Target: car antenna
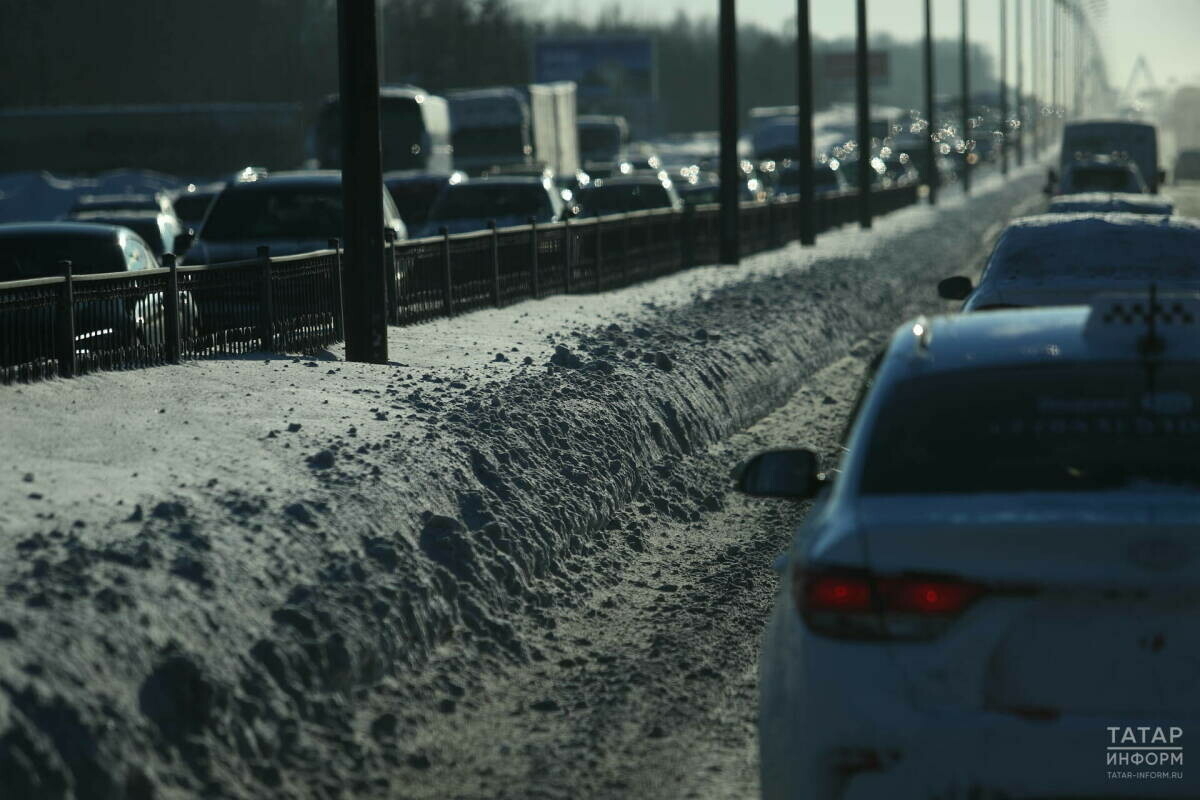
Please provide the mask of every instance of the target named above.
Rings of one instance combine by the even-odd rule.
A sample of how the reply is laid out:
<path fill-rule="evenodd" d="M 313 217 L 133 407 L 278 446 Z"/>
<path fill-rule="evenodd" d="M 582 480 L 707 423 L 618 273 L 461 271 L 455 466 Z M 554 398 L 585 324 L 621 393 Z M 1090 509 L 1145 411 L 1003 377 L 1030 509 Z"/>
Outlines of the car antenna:
<path fill-rule="evenodd" d="M 1155 389 L 1155 373 L 1158 365 L 1155 360 L 1165 349 L 1165 341 L 1157 334 L 1157 318 L 1160 310 L 1157 300 L 1157 286 L 1151 282 L 1149 294 L 1149 305 L 1146 316 L 1148 328 L 1146 335 L 1140 338 L 1137 343 L 1137 349 L 1143 360 L 1143 365 L 1146 371 L 1146 391 L 1149 396 L 1153 396 Z"/>

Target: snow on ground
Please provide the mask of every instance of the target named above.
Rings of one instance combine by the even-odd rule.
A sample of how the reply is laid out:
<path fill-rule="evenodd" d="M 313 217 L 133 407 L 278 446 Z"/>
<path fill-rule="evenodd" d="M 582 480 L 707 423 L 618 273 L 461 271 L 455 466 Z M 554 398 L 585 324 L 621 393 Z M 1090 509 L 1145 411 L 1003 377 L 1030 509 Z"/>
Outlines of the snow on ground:
<path fill-rule="evenodd" d="M 985 233 L 1037 192 L 1036 168 L 1010 183 L 988 182 L 970 199 L 903 211 L 878 221 L 873 235 L 847 230 L 826 235 L 814 251 L 793 247 L 751 259 L 740 269 L 712 266 L 602 295 L 557 297 L 391 331 L 391 365 L 345 364 L 337 350 L 300 358 L 258 355 L 0 389 L 0 432 L 9 465 L 0 469 L 0 666 L 0 783 L 28 798 L 323 797 L 421 794 L 411 784 L 438 760 L 418 744 L 431 719 L 452 709 L 486 665 L 542 664 L 552 653 L 543 636 L 564 612 L 604 588 L 643 552 L 653 519 L 697 524 L 725 507 L 724 489 L 694 457 L 782 405 L 804 380 L 931 298 L 936 279 L 977 266 Z"/>

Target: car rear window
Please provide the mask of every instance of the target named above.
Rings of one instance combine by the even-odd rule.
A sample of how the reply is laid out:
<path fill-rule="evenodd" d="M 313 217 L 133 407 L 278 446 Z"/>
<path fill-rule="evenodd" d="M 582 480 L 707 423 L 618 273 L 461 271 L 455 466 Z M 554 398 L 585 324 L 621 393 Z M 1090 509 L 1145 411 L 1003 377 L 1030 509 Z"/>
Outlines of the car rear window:
<path fill-rule="evenodd" d="M 432 220 L 489 219 L 512 217 L 544 217 L 550 210 L 550 203 L 545 189 L 540 185 L 490 185 L 481 183 L 448 186 L 434 206 L 429 215 Z"/>
<path fill-rule="evenodd" d="M 13 236 L 0 238 L 0 281 L 22 280 L 63 275 L 57 263 L 64 260 L 71 260 L 73 274 L 96 274 L 126 271 L 126 266 L 121 251 L 117 246 L 115 236 L 111 239 L 99 237 L 64 237 L 60 235 L 40 235 L 36 236 Z"/>
<path fill-rule="evenodd" d="M 1072 170 L 1070 178 L 1071 189 L 1076 192 L 1102 191 L 1107 192 L 1138 192 L 1140 188 L 1134 176 L 1130 171 L 1122 169 L 1100 168 L 1080 168 Z"/>
<path fill-rule="evenodd" d="M 389 191 L 395 203 L 401 218 L 409 227 L 416 227 L 425 222 L 441 188 L 449 182 L 445 179 L 426 181 L 400 181 L 389 184 Z"/>
<path fill-rule="evenodd" d="M 240 241 L 269 239 L 318 240 L 341 237 L 343 228 L 343 208 L 341 187 L 337 186 L 296 189 L 226 191 L 220 196 L 212 208 L 201 234 L 203 239 L 210 241 Z"/>
<path fill-rule="evenodd" d="M 1144 482 L 1193 486 L 1200 484 L 1200 375 L 1192 364 L 1160 364 L 1155 367 L 1132 364 L 1058 365 L 966 371 L 910 379 L 892 388 L 869 436 L 860 490 L 865 494 L 917 494 L 1110 490 Z"/>
<path fill-rule="evenodd" d="M 1113 281 L 1136 281 L 1142 284 L 1155 280 L 1200 280 L 1200 227 L 1158 224 L 1149 220 L 1143 224 L 1110 222 L 1097 217 L 1063 222 L 1049 220 L 1044 223 L 1011 228 L 1003 236 L 989 262 L 986 277 L 988 281 L 1060 280 L 1064 278 Z"/>
<path fill-rule="evenodd" d="M 589 213 L 601 215 L 671 207 L 671 199 L 666 189 L 660 184 L 627 184 L 607 185 L 591 188 L 584 191 L 581 198 L 582 204 Z"/>

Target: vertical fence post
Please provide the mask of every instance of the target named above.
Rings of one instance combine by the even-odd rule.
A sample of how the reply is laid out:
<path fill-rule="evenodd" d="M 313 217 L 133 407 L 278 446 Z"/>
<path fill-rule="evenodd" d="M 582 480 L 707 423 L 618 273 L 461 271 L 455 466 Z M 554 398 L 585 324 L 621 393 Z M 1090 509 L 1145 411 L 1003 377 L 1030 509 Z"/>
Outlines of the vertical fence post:
<path fill-rule="evenodd" d="M 343 287 L 341 248 L 340 239 L 332 238 L 328 240 L 328 248 L 334 251 L 334 266 L 331 278 L 333 290 L 333 311 L 335 334 L 338 340 L 344 340 L 345 335 L 344 320 Z"/>
<path fill-rule="evenodd" d="M 395 322 L 397 318 L 398 300 L 398 289 L 396 275 L 396 244 L 397 236 L 396 231 L 387 227 L 384 232 L 384 240 L 387 253 L 385 260 L 384 288 L 387 306 L 386 313 L 386 318 L 389 323 Z"/>
<path fill-rule="evenodd" d="M 970 71 L 969 28 L 967 4 L 967 0 L 961 0 L 961 21 L 960 62 L 962 92 L 961 99 L 961 115 L 963 148 L 962 159 L 962 177 L 964 193 L 969 193 L 971 188 L 971 164 L 970 160 L 972 139 L 970 124 L 971 119 L 970 106 Z"/>
<path fill-rule="evenodd" d="M 446 317 L 454 316 L 454 305 L 450 242 L 450 235 L 447 227 L 441 227 L 440 231 L 442 239 L 443 283 L 443 310 Z"/>
<path fill-rule="evenodd" d="M 602 236 L 603 230 L 602 217 L 598 216 L 596 218 L 594 249 L 594 287 L 596 291 L 600 291 L 602 284 L 602 273 L 603 253 Z"/>
<path fill-rule="evenodd" d="M 269 247 L 265 246 L 258 246 L 257 253 L 260 264 L 260 303 L 258 327 L 262 351 L 271 352 L 275 349 L 274 334 L 274 312 L 270 254 Z"/>
<path fill-rule="evenodd" d="M 564 218 L 563 222 L 564 226 L 563 231 L 563 271 L 564 293 L 569 295 L 572 291 L 573 266 L 574 262 L 574 235 L 571 229 L 571 221 L 569 216 Z"/>
<path fill-rule="evenodd" d="M 621 281 L 624 286 L 630 284 L 631 232 L 631 220 L 629 212 L 625 212 L 622 216 L 622 245 L 621 268 Z"/>
<path fill-rule="evenodd" d="M 1018 167 L 1023 167 L 1025 162 L 1027 108 L 1025 104 L 1025 85 L 1024 80 L 1025 64 L 1025 44 L 1023 18 L 1023 4 L 1026 0 L 1015 0 L 1016 86 L 1015 90 L 1016 100 L 1016 119 L 1017 123 L 1016 158 Z"/>
<path fill-rule="evenodd" d="M 687 269 L 695 265 L 694 239 L 695 217 L 695 206 L 689 204 L 684 207 L 681 219 L 681 233 L 680 237 L 681 249 L 681 269 Z"/>
<path fill-rule="evenodd" d="M 175 254 L 166 252 L 163 256 L 164 266 L 169 269 L 167 290 L 164 299 L 166 346 L 166 356 L 169 363 L 174 364 L 180 363 L 181 353 L 180 310 L 180 298 L 177 261 Z"/>
<path fill-rule="evenodd" d="M 531 286 L 532 296 L 535 300 L 540 297 L 539 252 L 538 254 L 539 242 L 539 235 L 537 223 L 535 218 L 531 217 L 527 220 L 531 230 L 530 235 L 531 242 L 530 247 L 530 256 Z"/>
<path fill-rule="evenodd" d="M 65 378 L 74 377 L 77 371 L 75 340 L 74 302 L 73 285 L 73 266 L 71 260 L 57 262 L 64 277 L 63 283 L 59 285 L 56 314 L 57 341 L 56 352 L 59 376 Z"/>
<path fill-rule="evenodd" d="M 499 248 L 499 238 L 496 220 L 489 220 L 487 224 L 491 232 L 491 255 L 490 259 L 491 275 L 491 297 L 493 306 L 499 308 L 501 304 L 500 277 Z"/>
<path fill-rule="evenodd" d="M 1000 16 L 1000 59 L 999 101 L 1003 137 L 1000 141 L 1001 147 L 1001 171 L 1003 175 L 1007 176 L 1009 172 L 1009 144 L 1011 128 L 1009 122 L 1009 102 L 1008 55 L 1009 51 L 1008 38 L 1008 16 L 1007 12 L 1008 0 L 999 0 Z"/>

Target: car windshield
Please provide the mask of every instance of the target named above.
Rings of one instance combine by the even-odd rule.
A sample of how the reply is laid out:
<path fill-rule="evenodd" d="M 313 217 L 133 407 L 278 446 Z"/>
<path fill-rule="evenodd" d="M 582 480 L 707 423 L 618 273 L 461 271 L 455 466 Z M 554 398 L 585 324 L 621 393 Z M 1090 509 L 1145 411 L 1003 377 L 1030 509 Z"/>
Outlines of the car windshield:
<path fill-rule="evenodd" d="M 531 216 L 544 220 L 548 218 L 550 203 L 545 189 L 539 184 L 520 185 L 504 184 L 471 183 L 447 187 L 430 212 L 429 217 L 433 220 L 490 219 L 517 217 L 524 219 Z"/>
<path fill-rule="evenodd" d="M 0 281 L 22 280 L 63 275 L 57 263 L 66 260 L 72 261 L 72 274 L 95 274 L 125 271 L 126 266 L 115 237 L 95 237 L 64 236 L 60 234 L 40 234 L 36 235 L 0 237 Z"/>
<path fill-rule="evenodd" d="M 343 228 L 342 192 L 339 185 L 316 187 L 241 190 L 224 192 L 213 207 L 201 235 L 207 241 L 239 241 L 268 239 L 319 240 L 341 237 Z"/>
<path fill-rule="evenodd" d="M 415 99 L 406 97 L 381 97 L 380 120 L 382 144 L 382 166 L 385 171 L 420 168 L 422 159 L 420 154 L 426 129 L 424 117 L 420 105 Z M 331 101 L 323 110 L 319 118 L 317 132 L 319 157 L 323 166 L 334 168 L 341 165 L 341 126 L 340 105 L 338 101 Z"/>
<path fill-rule="evenodd" d="M 157 216 L 135 217 L 97 217 L 93 218 L 89 216 L 87 221 L 121 226 L 132 230 L 144 239 L 156 255 L 160 255 L 165 252 L 161 231 Z"/>
<path fill-rule="evenodd" d="M 1161 364 L 1156 368 L 1127 363 L 1087 365 L 1048 364 L 1026 367 L 964 371 L 907 380 L 891 390 L 868 440 L 861 490 L 865 494 L 925 494 L 1103 490 L 1141 482 L 1200 485 L 1200 378 L 1193 364 Z"/>
<path fill-rule="evenodd" d="M 1151 224 L 1140 225 L 1110 223 L 1101 218 L 1084 218 L 1073 221 L 1010 229 L 1001 240 L 989 264 L 985 277 L 987 281 L 1057 281 L 1066 278 L 1103 281 L 1137 281 L 1141 283 L 1154 280 L 1200 281 L 1200 228 Z"/>
<path fill-rule="evenodd" d="M 445 178 L 437 180 L 427 180 L 401 181 L 390 183 L 388 188 L 402 220 L 411 228 L 418 226 L 427 220 L 430 210 L 442 187 L 448 184 Z"/>
<path fill-rule="evenodd" d="M 640 183 L 638 184 L 609 184 L 590 188 L 581 193 L 582 204 L 589 214 L 602 215 L 668 207 L 672 206 L 669 193 L 660 183 Z"/>
<path fill-rule="evenodd" d="M 1111 192 L 1137 192 L 1141 189 L 1133 173 L 1126 169 L 1099 167 L 1087 167 L 1072 170 L 1070 179 L 1071 189 L 1076 192 L 1104 191 Z"/>

